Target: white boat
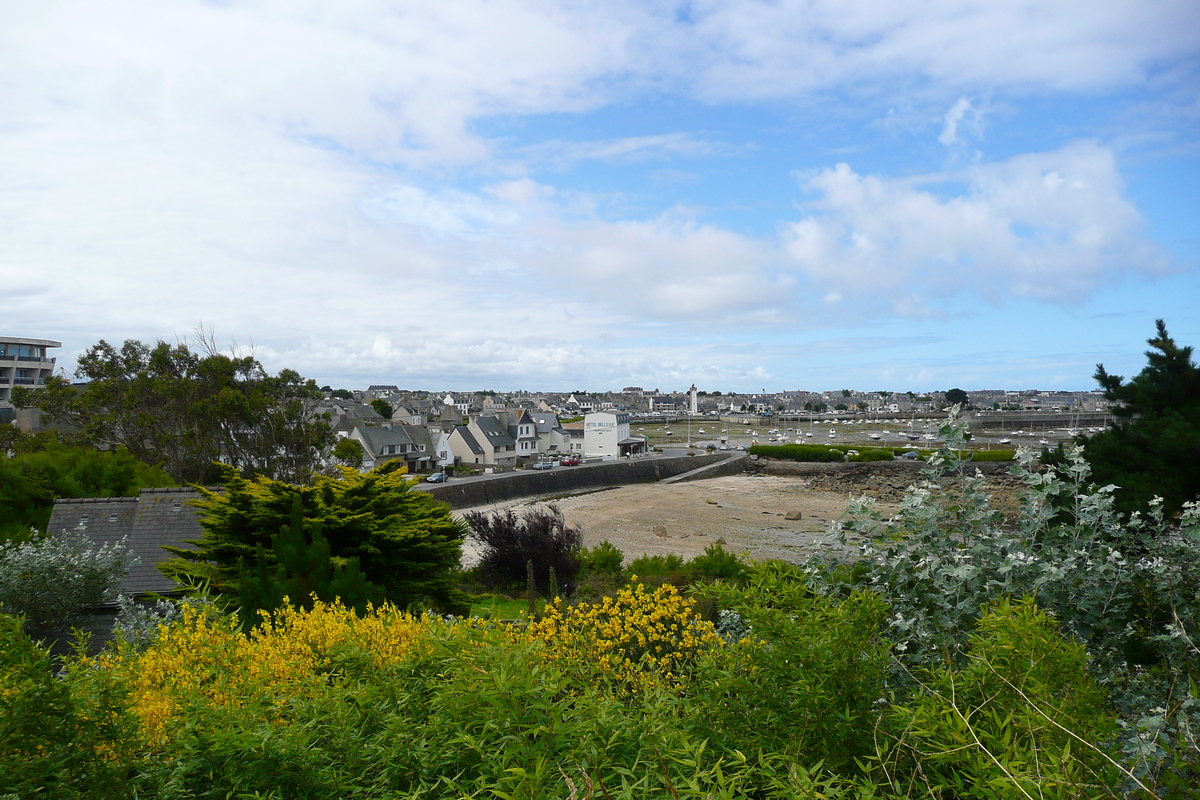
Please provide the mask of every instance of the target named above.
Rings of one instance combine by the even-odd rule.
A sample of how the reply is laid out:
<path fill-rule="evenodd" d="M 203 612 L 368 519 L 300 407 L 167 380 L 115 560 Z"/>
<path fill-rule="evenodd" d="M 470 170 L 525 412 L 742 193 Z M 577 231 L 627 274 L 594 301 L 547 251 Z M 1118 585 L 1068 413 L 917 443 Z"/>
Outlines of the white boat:
<path fill-rule="evenodd" d="M 1000 439 L 998 443 L 1004 445 L 1012 444 L 1011 443 L 1011 439 L 1007 437 L 1005 437 Z"/>
<path fill-rule="evenodd" d="M 879 440 L 883 437 L 878 433 L 871 433 L 869 436 L 870 439 L 875 440 Z"/>

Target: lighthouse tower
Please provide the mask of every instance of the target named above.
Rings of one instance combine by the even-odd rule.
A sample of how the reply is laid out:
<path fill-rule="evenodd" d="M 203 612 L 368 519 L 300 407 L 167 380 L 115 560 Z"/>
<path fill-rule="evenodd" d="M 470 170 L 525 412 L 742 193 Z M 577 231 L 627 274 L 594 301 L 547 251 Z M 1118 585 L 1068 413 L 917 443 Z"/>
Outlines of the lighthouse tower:
<path fill-rule="evenodd" d="M 693 384 L 689 390 L 689 412 L 692 414 L 698 414 L 698 388 Z"/>

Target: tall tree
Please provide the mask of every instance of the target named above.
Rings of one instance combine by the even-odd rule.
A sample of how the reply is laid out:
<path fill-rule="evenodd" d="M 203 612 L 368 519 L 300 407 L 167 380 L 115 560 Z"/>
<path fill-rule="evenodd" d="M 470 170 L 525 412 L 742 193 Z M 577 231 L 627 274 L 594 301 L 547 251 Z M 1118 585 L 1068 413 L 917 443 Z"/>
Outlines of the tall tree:
<path fill-rule="evenodd" d="M 311 415 L 320 394 L 314 382 L 286 369 L 272 377 L 254 357 L 233 357 L 217 352 L 198 353 L 181 344 L 158 343 L 152 346 L 130 339 L 119 349 L 102 340 L 79 357 L 76 376 L 88 382 L 80 391 L 61 378 L 50 378 L 42 391 L 16 394 L 16 404 L 38 406 L 55 420 L 74 426 L 82 439 L 97 446 L 122 446 L 140 460 L 160 467 L 178 482 L 208 483 L 220 475 L 214 461 L 232 465 L 244 475 L 263 475 L 282 480 L 305 481 L 335 437 L 326 422 Z"/>
<path fill-rule="evenodd" d="M 411 490 L 412 481 L 394 461 L 364 475 L 345 468 L 338 477 L 317 476 L 311 486 L 300 486 L 263 477 L 246 479 L 227 467 L 222 493 L 202 490 L 204 497 L 198 504 L 204 536 L 193 543 L 197 549 L 166 548 L 177 557 L 160 566 L 163 572 L 183 585 L 204 585 L 215 594 L 237 599 L 241 586 L 240 564 L 255 564 L 261 544 L 265 565 L 273 570 L 278 561 L 270 539 L 286 526 L 296 527 L 291 512 L 298 496 L 304 527 L 317 522 L 335 565 L 356 558 L 367 581 L 382 588 L 387 599 L 403 607 L 429 600 L 445 608 L 453 607 L 464 599 L 454 587 L 451 573 L 459 564 L 466 527 L 452 516 L 447 506 L 426 493 Z"/>
<path fill-rule="evenodd" d="M 952 405 L 956 404 L 965 407 L 969 404 L 969 397 L 966 391 L 959 388 L 952 388 L 945 393 L 945 397 L 947 402 Z"/>
<path fill-rule="evenodd" d="M 1118 508 L 1125 512 L 1145 511 L 1154 496 L 1162 496 L 1164 512 L 1171 514 L 1178 512 L 1183 504 L 1200 497 L 1200 371 L 1192 358 L 1193 347 L 1180 347 L 1169 335 L 1164 321 L 1159 319 L 1156 335 L 1148 340 L 1147 366 L 1126 384 L 1121 376 L 1109 374 L 1099 363 L 1094 377 L 1103 390 L 1105 398 L 1116 403 L 1112 428 L 1085 439 L 1085 454 L 1093 469 L 1093 477 L 1098 483 L 1118 485 L 1115 495 Z"/>

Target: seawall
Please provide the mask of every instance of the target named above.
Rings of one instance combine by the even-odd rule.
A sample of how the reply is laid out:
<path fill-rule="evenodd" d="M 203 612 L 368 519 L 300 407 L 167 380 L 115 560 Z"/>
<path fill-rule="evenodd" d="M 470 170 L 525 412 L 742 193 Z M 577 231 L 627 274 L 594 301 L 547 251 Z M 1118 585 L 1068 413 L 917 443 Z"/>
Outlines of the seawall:
<path fill-rule="evenodd" d="M 484 480 L 445 484 L 427 489 L 428 493 L 456 509 L 476 507 L 526 497 L 542 495 L 567 494 L 590 488 L 600 488 L 637 483 L 655 482 L 729 459 L 728 455 L 723 453 L 669 458 L 651 458 L 606 462 L 542 471 L 523 471 L 500 475 Z M 745 468 L 739 465 L 738 472 Z"/>

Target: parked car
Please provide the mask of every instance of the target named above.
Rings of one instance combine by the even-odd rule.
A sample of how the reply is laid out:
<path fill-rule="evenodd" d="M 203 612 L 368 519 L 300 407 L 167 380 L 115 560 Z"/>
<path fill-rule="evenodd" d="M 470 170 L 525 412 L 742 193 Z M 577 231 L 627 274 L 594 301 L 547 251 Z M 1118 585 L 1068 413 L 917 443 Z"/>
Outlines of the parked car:
<path fill-rule="evenodd" d="M 537 462 L 532 464 L 529 468 L 536 470 L 548 470 L 553 468 L 553 462 L 544 461 L 542 462 Z"/>
<path fill-rule="evenodd" d="M 569 456 L 561 459 L 559 463 L 563 466 L 573 466 L 581 464 L 581 459 L 575 456 Z"/>
<path fill-rule="evenodd" d="M 447 481 L 449 476 L 444 472 L 430 474 L 426 479 L 427 482 L 436 483 L 442 483 Z"/>

